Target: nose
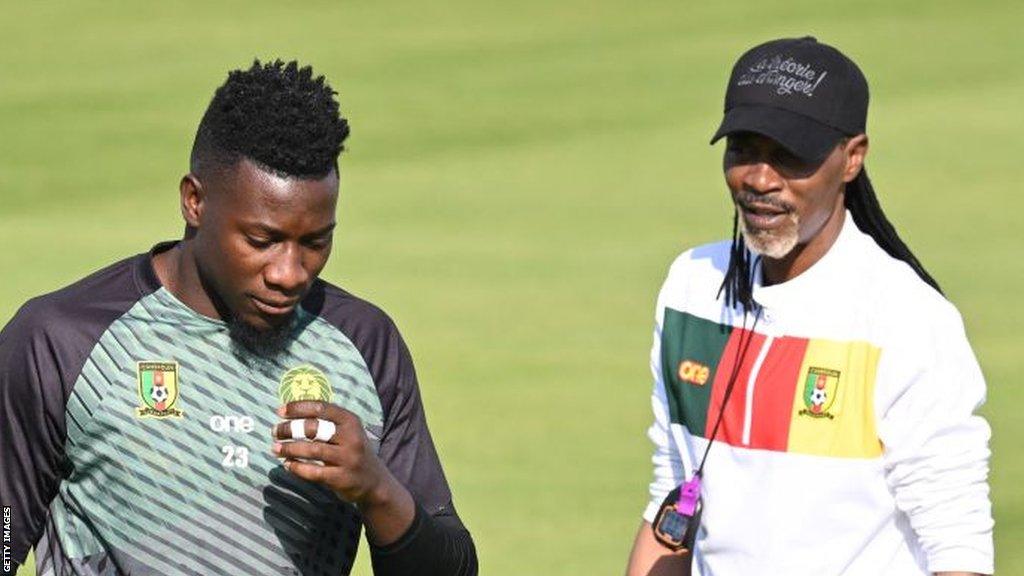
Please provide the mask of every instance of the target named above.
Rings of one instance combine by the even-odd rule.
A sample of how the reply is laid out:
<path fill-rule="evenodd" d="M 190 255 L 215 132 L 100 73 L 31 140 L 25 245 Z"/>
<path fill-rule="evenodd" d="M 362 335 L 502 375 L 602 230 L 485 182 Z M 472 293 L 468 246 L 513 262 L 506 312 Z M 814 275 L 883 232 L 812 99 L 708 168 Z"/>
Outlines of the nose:
<path fill-rule="evenodd" d="M 742 181 L 743 187 L 748 191 L 759 194 L 765 194 L 777 191 L 782 188 L 782 179 L 780 175 L 772 166 L 769 162 L 763 160 L 745 166 Z"/>
<path fill-rule="evenodd" d="M 304 265 L 303 258 L 303 250 L 299 247 L 285 242 L 280 248 L 264 270 L 264 277 L 267 284 L 271 287 L 288 294 L 293 294 L 301 291 L 309 282 L 311 275 Z"/>

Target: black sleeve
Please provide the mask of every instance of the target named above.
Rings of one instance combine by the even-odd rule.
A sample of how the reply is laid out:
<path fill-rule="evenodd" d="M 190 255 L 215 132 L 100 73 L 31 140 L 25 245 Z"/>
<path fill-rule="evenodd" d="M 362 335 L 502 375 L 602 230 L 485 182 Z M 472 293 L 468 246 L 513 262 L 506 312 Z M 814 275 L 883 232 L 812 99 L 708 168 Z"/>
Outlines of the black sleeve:
<path fill-rule="evenodd" d="M 28 301 L 0 333 L 0 504 L 10 517 L 10 542 L 4 542 L 5 559 L 10 545 L 10 560 L 23 565 L 29 551 L 42 534 L 50 505 L 66 472 L 65 445 L 67 436 L 66 405 L 86 358 L 105 329 L 141 296 L 137 272 L 148 260 L 148 255 L 139 255 L 107 267 L 61 290 Z"/>
<path fill-rule="evenodd" d="M 64 419 L 66 401 L 56 343 L 37 324 L 31 302 L 0 333 L 0 498 L 5 518 L 10 520 L 9 536 L 11 557 L 15 562 L 24 563 L 28 552 L 42 533 L 49 505 L 55 495 L 61 476 L 66 429 Z"/>
<path fill-rule="evenodd" d="M 452 496 L 428 427 L 415 371 L 409 352 L 397 329 L 392 326 L 388 338 L 379 387 L 379 392 L 385 416 L 379 456 L 394 476 L 412 493 L 414 498 L 431 516 L 456 516 L 452 502 Z"/>
<path fill-rule="evenodd" d="M 411 494 L 418 508 L 413 525 L 397 542 L 383 548 L 371 547 L 374 566 L 381 566 L 377 574 L 477 574 L 476 552 L 472 539 L 453 506 L 452 495 L 428 428 L 412 358 L 395 324 L 381 310 L 330 285 L 312 306 L 323 317 L 343 331 L 360 351 L 376 385 L 384 415 L 379 456 L 392 474 Z M 405 567 L 416 566 L 416 570 L 405 572 Z"/>
<path fill-rule="evenodd" d="M 409 490 L 415 500 L 431 516 L 457 516 L 452 503 L 452 496 L 427 425 L 413 362 L 405 343 L 393 321 L 380 309 L 336 287 L 321 281 L 316 284 L 304 306 L 340 329 L 358 349 L 364 360 L 376 387 L 384 417 L 378 456 L 398 481 Z"/>
<path fill-rule="evenodd" d="M 394 382 L 393 388 L 382 389 L 382 403 L 385 407 L 385 417 L 380 456 L 391 472 L 412 494 L 417 504 L 416 516 L 408 531 L 396 542 L 384 547 L 370 546 L 375 575 L 472 576 L 477 575 L 477 559 L 474 542 L 453 508 L 452 497 L 428 428 L 411 357 L 397 329 L 390 330 L 387 360 L 390 365 L 385 382 Z"/>
<path fill-rule="evenodd" d="M 413 522 L 405 534 L 395 542 L 386 546 L 370 545 L 372 564 L 375 576 L 477 576 L 478 564 L 474 542 L 469 533 L 455 516 L 429 516 L 418 504 Z"/>

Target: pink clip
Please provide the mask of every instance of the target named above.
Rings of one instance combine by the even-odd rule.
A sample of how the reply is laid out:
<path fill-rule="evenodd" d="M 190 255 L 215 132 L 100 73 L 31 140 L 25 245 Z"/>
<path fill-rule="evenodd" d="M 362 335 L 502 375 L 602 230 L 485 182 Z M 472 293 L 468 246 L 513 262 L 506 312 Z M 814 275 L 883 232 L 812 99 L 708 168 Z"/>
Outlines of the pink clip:
<path fill-rule="evenodd" d="M 693 478 L 686 482 L 681 486 L 679 498 L 676 504 L 676 511 L 681 514 L 687 516 L 693 516 L 695 512 L 698 499 L 699 499 L 701 490 L 700 477 L 695 475 Z"/>

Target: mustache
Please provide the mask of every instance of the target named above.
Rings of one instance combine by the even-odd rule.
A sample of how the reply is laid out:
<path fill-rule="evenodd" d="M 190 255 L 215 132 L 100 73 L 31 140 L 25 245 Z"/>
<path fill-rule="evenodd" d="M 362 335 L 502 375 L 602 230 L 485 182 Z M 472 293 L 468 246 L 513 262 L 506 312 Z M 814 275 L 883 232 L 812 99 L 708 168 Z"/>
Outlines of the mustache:
<path fill-rule="evenodd" d="M 789 203 L 770 196 L 765 196 L 743 190 L 735 193 L 733 197 L 735 203 L 739 205 L 746 206 L 754 205 L 758 204 L 771 206 L 787 212 L 791 212 L 795 211 L 795 207 Z"/>

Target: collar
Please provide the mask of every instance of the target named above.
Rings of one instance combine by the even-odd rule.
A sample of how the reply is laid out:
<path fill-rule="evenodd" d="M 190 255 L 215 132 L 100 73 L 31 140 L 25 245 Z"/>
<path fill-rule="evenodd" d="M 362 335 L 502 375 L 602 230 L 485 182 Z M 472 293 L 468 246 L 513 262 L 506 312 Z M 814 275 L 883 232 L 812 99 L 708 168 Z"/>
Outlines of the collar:
<path fill-rule="evenodd" d="M 168 250 L 172 248 L 180 242 L 177 239 L 170 241 L 163 241 L 156 244 L 146 253 L 138 254 L 136 258 L 135 277 L 137 283 L 144 294 L 155 292 L 163 288 L 163 286 L 158 277 L 152 262 L 155 255 Z"/>

